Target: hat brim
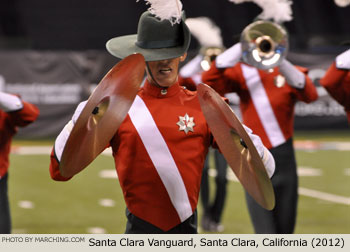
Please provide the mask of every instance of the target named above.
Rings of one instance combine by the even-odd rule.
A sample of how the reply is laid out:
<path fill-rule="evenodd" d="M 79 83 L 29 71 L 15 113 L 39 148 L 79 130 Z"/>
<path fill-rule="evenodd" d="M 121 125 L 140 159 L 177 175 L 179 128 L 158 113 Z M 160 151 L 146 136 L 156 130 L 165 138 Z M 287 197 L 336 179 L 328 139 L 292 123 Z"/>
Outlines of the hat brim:
<path fill-rule="evenodd" d="M 136 44 L 137 38 L 137 34 L 123 36 L 117 37 L 111 39 L 106 43 L 106 47 L 109 53 L 110 53 L 114 56 L 122 59 L 132 54 L 137 53 L 142 54 L 146 61 L 155 61 L 168 59 L 172 58 L 176 58 L 181 56 L 187 52 L 190 42 L 190 32 L 187 26 L 183 24 L 184 34 L 184 42 L 182 46 L 166 48 L 154 49 L 145 49 L 137 46 Z"/>

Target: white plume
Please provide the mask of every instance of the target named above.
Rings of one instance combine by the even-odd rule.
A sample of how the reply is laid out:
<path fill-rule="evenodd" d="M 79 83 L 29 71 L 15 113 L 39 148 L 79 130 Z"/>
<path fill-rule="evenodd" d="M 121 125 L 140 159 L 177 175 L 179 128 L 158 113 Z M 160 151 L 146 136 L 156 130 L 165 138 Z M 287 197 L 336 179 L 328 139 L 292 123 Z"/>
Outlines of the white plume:
<path fill-rule="evenodd" d="M 281 23 L 287 21 L 291 21 L 292 19 L 292 8 L 291 10 L 292 1 L 290 0 L 228 0 L 236 4 L 240 4 L 244 2 L 253 2 L 263 9 L 262 13 L 258 16 L 258 17 L 264 20 L 272 19 L 277 23 Z"/>
<path fill-rule="evenodd" d="M 223 44 L 220 27 L 216 26 L 209 18 L 205 17 L 197 17 L 195 18 L 188 18 L 186 19 L 186 23 L 194 37 L 196 38 L 202 47 L 223 47 Z"/>
<path fill-rule="evenodd" d="M 150 12 L 161 20 L 165 20 L 163 19 L 169 20 L 172 24 L 179 23 L 181 22 L 182 12 L 182 4 L 180 0 L 144 0 L 146 1 L 146 5 L 151 5 L 148 9 Z M 137 0 L 138 3 L 139 0 Z"/>
<path fill-rule="evenodd" d="M 338 5 L 340 7 L 345 7 L 349 5 L 350 5 L 350 0 L 334 0 L 337 6 Z"/>

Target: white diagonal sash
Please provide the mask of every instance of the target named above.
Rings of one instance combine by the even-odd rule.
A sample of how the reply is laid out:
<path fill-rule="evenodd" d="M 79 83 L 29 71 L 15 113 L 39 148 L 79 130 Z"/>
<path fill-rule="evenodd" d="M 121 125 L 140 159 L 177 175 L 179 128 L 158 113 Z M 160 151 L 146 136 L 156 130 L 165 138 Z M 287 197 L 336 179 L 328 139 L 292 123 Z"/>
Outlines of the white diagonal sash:
<path fill-rule="evenodd" d="M 273 147 L 275 147 L 285 142 L 285 138 L 280 128 L 277 120 L 273 111 L 268 97 L 261 81 L 260 76 L 256 68 L 251 67 L 241 64 L 243 74 L 251 96 L 252 100 L 261 122 L 268 137 Z"/>
<path fill-rule="evenodd" d="M 191 206 L 185 186 L 175 162 L 165 141 L 160 132 L 150 112 L 142 99 L 137 95 L 128 113 L 132 122 L 138 133 L 163 183 L 166 189 L 172 203 L 178 214 L 181 221 L 185 220 L 193 214 Z"/>

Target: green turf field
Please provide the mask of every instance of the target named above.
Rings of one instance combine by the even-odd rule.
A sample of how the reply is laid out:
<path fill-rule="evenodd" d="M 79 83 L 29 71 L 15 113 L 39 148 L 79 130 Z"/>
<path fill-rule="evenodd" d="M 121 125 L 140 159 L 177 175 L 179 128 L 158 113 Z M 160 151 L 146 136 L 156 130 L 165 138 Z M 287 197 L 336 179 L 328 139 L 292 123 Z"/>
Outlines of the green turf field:
<path fill-rule="evenodd" d="M 113 175 L 114 169 L 113 158 L 106 156 L 100 156 L 88 167 L 69 182 L 56 182 L 51 180 L 49 174 L 49 155 L 27 155 L 11 154 L 11 164 L 9 176 L 9 192 L 14 233 L 88 233 L 92 232 L 123 233 L 126 221 L 124 213 L 125 207 L 118 180 L 113 178 L 101 178 L 101 171 Z M 297 150 L 296 154 L 299 167 L 316 169 L 320 173 L 316 176 L 300 176 L 299 184 L 302 189 L 311 189 L 315 191 L 331 194 L 331 196 L 341 196 L 345 203 L 336 203 L 323 199 L 301 195 L 300 194 L 296 229 L 296 233 L 350 233 L 350 151 L 328 150 L 311 151 Z M 231 180 L 228 184 L 228 192 L 227 201 L 222 222 L 225 227 L 224 233 L 253 233 L 247 210 L 241 185 Z M 316 134 L 302 133 L 296 135 L 296 140 L 310 139 L 314 140 L 350 142 L 350 133 L 344 132 L 340 134 L 330 134 L 320 133 Z M 53 141 L 27 141 L 15 140 L 13 146 L 51 145 Z M 201 216 L 201 209 L 199 205 L 199 216 Z"/>

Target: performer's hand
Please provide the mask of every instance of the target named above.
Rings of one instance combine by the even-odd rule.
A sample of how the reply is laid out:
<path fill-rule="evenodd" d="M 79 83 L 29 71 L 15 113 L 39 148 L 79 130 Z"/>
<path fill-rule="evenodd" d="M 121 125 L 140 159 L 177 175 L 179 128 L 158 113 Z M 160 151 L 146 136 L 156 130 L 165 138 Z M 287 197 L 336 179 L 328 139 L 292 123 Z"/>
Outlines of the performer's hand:
<path fill-rule="evenodd" d="M 237 43 L 216 57 L 216 61 L 215 59 L 217 69 L 218 68 L 227 68 L 232 67 L 237 64 L 240 60 L 242 55 L 242 52 L 241 43 Z"/>
<path fill-rule="evenodd" d="M 6 112 L 10 112 L 19 110 L 23 108 L 23 104 L 19 97 L 9 94 L 2 92 L 0 92 L 0 109 Z"/>
<path fill-rule="evenodd" d="M 272 155 L 269 151 L 263 144 L 259 136 L 252 133 L 252 130 L 243 124 L 242 124 L 247 133 L 251 139 L 259 154 L 263 162 L 266 169 L 268 175 L 270 179 L 274 173 L 275 169 L 275 161 Z"/>
<path fill-rule="evenodd" d="M 335 62 L 336 60 L 336 67 L 339 69 L 350 70 L 350 49 L 348 49 L 348 50 L 344 52 L 337 56 Z"/>
<path fill-rule="evenodd" d="M 300 71 L 286 59 L 283 59 L 279 67 L 279 70 L 282 75 L 286 78 L 287 83 L 291 86 L 295 88 L 302 89 L 304 88 L 306 82 L 304 73 L 303 73 Z"/>

